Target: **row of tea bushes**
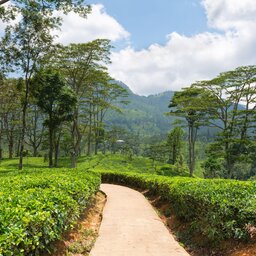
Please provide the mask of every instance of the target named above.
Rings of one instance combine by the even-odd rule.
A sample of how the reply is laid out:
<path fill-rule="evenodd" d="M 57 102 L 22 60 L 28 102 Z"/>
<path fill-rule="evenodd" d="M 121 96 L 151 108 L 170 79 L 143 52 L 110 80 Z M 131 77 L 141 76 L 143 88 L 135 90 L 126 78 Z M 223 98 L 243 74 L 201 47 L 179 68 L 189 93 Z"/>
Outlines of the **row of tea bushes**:
<path fill-rule="evenodd" d="M 194 236 L 204 237 L 205 244 L 211 244 L 230 239 L 247 239 L 251 236 L 256 224 L 256 182 L 245 182 L 229 180 L 213 179 L 203 179 L 179 177 L 170 178 L 166 177 L 160 177 L 156 175 L 148 175 L 133 173 L 109 172 L 101 172 L 103 182 L 125 185 L 135 188 L 145 189 L 156 195 L 161 196 L 161 199 L 168 203 L 171 214 L 175 215 L 180 220 L 188 225 L 190 234 Z"/>
<path fill-rule="evenodd" d="M 51 243 L 60 238 L 62 233 L 66 230 L 72 228 L 82 211 L 87 207 L 100 185 L 100 175 L 94 173 L 90 173 L 74 170 L 63 169 L 61 170 L 49 170 L 30 172 L 26 174 L 22 173 L 15 175 L 11 172 L 0 179 L 0 255 L 37 255 L 48 248 Z"/>

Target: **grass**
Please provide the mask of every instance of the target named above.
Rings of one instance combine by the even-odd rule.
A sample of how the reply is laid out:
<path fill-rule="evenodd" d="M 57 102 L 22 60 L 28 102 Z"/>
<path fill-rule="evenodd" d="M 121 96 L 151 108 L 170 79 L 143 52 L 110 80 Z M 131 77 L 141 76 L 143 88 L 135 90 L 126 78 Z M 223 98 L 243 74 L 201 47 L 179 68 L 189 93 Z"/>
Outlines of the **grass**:
<path fill-rule="evenodd" d="M 185 176 L 189 175 L 187 173 L 183 174 L 172 170 L 172 166 L 164 163 L 158 162 L 153 163 L 151 159 L 139 156 L 134 156 L 131 160 L 126 156 L 118 154 L 108 154 L 104 155 L 99 153 L 97 156 L 87 157 L 83 156 L 78 159 L 78 163 L 77 168 L 82 170 L 109 171 L 132 172 L 153 174 L 166 173 L 161 171 L 163 167 L 165 170 L 169 168 L 170 170 L 164 175 L 173 176 L 178 176 L 180 175 Z M 44 157 L 25 157 L 24 160 L 24 171 L 42 170 L 48 167 L 48 162 L 44 162 Z M 4 176 L 4 173 L 17 172 L 18 164 L 18 158 L 10 159 L 5 159 L 0 162 L 0 176 Z M 70 167 L 70 158 L 60 158 L 59 163 L 59 168 L 66 168 Z"/>

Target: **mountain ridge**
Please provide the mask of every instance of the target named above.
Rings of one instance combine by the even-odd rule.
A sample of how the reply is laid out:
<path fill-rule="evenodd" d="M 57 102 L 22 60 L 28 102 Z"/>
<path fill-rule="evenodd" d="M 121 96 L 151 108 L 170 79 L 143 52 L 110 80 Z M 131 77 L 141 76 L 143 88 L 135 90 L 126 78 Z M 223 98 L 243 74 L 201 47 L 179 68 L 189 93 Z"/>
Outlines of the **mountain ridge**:
<path fill-rule="evenodd" d="M 107 114 L 106 119 L 107 125 L 112 126 L 122 127 L 129 132 L 135 134 L 140 134 L 140 136 L 144 136 L 149 137 L 159 135 L 163 135 L 167 133 L 171 128 L 171 123 L 173 120 L 173 118 L 164 114 L 169 111 L 168 106 L 171 99 L 174 94 L 173 90 L 160 93 L 148 95 L 149 96 L 141 96 L 134 93 L 127 85 L 120 81 L 115 82 L 122 87 L 127 90 L 128 96 L 124 98 L 120 98 L 117 100 L 124 100 L 130 102 L 126 105 L 118 103 L 117 102 L 116 106 L 122 109 L 122 113 L 123 114 L 111 111 Z"/>

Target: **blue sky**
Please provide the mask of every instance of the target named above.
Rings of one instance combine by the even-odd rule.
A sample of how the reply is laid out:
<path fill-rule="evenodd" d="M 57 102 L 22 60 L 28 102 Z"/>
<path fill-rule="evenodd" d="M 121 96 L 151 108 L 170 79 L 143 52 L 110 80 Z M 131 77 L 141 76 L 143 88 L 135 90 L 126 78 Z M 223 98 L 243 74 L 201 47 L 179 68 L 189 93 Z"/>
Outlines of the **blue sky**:
<path fill-rule="evenodd" d="M 107 13 L 120 22 L 125 29 L 131 33 L 131 37 L 130 38 L 132 46 L 136 49 L 147 48 L 150 44 L 155 43 L 164 44 L 166 41 L 166 35 L 175 31 L 181 34 L 190 35 L 196 34 L 207 30 L 207 20 L 203 6 L 199 0 L 119 0 L 101 0 L 97 1 L 91 0 L 87 3 L 94 4 L 103 4 Z"/>
<path fill-rule="evenodd" d="M 116 79 L 123 81 L 135 92 L 142 95 L 147 95 L 169 90 L 175 91 L 188 86 L 199 80 L 211 79 L 221 72 L 228 71 L 240 66 L 256 64 L 256 54 L 255 50 L 256 40 L 256 7 L 255 0 L 153 0 L 96 0 L 88 0 L 93 5 L 92 19 L 95 23 L 91 28 L 91 35 L 103 37 L 107 36 L 116 47 L 111 56 L 112 63 L 109 67 L 110 74 Z"/>
<path fill-rule="evenodd" d="M 112 77 L 125 83 L 137 94 L 146 95 L 158 93 L 168 90 L 176 91 L 188 86 L 197 81 L 213 78 L 221 72 L 231 70 L 239 66 L 256 65 L 256 53 L 255 49 L 256 41 L 256 0 L 90 0 L 86 2 L 92 4 L 92 11 L 85 20 L 74 13 L 70 13 L 66 16 L 60 13 L 55 14 L 63 18 L 62 30 L 53 32 L 58 35 L 58 42 L 66 45 L 70 43 L 85 43 L 95 39 L 102 38 L 111 40 L 111 44 L 115 46 L 110 57 L 112 62 L 109 66 L 109 72 Z M 0 20 L 0 35 L 5 25 Z"/>

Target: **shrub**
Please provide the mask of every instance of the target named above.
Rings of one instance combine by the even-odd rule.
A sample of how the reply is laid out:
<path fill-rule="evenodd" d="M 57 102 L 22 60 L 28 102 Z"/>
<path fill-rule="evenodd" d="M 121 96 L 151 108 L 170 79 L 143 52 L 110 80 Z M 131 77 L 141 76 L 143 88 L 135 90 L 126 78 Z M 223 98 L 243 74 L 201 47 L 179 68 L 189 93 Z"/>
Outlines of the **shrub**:
<path fill-rule="evenodd" d="M 59 171 L 48 170 L 41 172 L 31 172 L 14 175 L 13 173 L 6 177 L 1 177 L 0 184 L 0 255 L 36 255 L 40 252 L 49 248 L 50 243 L 60 238 L 63 231 L 73 227 L 82 212 L 87 206 L 91 198 L 99 188 L 100 183 L 100 179 L 99 175 L 80 171 L 72 171 L 68 170 L 57 170 Z"/>
<path fill-rule="evenodd" d="M 179 219 L 188 224 L 189 230 L 192 235 L 204 235 L 206 243 L 217 243 L 223 240 L 230 239 L 246 239 L 250 237 L 248 226 L 256 226 L 256 200 L 255 196 L 256 186 L 256 182 L 243 182 L 239 181 L 215 179 L 207 180 L 195 178 L 175 177 L 174 178 L 160 177 L 156 175 L 151 175 L 132 173 L 106 172 L 101 172 L 103 182 L 128 185 L 135 188 L 148 189 L 153 193 L 159 196 L 169 204 L 170 208 L 170 212 Z"/>

